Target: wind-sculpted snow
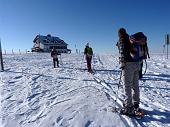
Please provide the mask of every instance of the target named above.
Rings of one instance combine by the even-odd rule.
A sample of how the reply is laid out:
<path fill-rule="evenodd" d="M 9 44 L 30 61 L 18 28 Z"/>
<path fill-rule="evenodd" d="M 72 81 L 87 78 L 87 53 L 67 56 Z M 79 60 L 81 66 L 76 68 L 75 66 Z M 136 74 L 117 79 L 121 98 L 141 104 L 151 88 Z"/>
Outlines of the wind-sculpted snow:
<path fill-rule="evenodd" d="M 118 56 L 114 55 L 99 55 L 95 54 L 92 63 L 92 67 L 95 73 L 94 75 L 88 73 L 86 69 L 86 62 L 83 55 L 73 54 L 63 54 L 59 56 L 60 66 L 61 67 L 53 69 L 52 60 L 49 53 L 31 53 L 30 54 L 16 55 L 4 55 L 4 63 L 5 71 L 0 73 L 0 91 L 1 95 L 0 97 L 1 101 L 0 110 L 0 127 L 166 127 L 170 126 L 170 60 L 165 58 L 165 56 L 157 55 L 151 55 L 151 59 L 147 60 L 147 71 L 142 80 L 140 80 L 140 90 L 141 102 L 140 106 L 146 114 L 142 120 L 137 120 L 112 112 L 112 107 L 121 107 L 124 98 L 122 84 L 120 84 L 120 88 L 118 91 L 118 85 L 120 78 L 120 74 L 121 70 L 119 69 Z M 144 72 L 146 65 L 144 62 Z"/>

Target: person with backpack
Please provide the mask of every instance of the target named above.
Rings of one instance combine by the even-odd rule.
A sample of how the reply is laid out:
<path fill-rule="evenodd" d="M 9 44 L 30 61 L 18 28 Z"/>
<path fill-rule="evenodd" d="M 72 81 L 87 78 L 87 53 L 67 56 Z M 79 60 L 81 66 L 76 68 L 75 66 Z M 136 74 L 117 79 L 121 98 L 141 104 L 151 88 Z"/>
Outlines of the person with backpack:
<path fill-rule="evenodd" d="M 122 79 L 124 87 L 125 99 L 123 103 L 123 108 L 121 109 L 121 113 L 127 115 L 133 115 L 135 110 L 139 109 L 140 98 L 139 94 L 139 72 L 138 51 L 136 47 L 136 45 L 132 45 L 129 40 L 129 36 L 124 28 L 120 28 L 118 31 L 119 40 L 118 40 L 117 44 L 119 51 L 120 55 L 119 60 L 120 64 L 120 68 L 122 72 Z"/>
<path fill-rule="evenodd" d="M 129 39 L 130 39 L 131 44 L 135 44 L 135 43 L 139 45 L 139 58 L 140 58 L 139 62 L 140 66 L 139 73 L 139 78 L 140 80 L 143 76 L 142 72 L 143 64 L 143 60 L 147 60 L 145 59 L 150 58 L 147 44 L 147 37 L 142 33 L 144 32 L 138 32 L 136 33 L 132 35 L 131 35 Z"/>
<path fill-rule="evenodd" d="M 57 67 L 59 67 L 59 61 L 57 55 L 59 55 L 57 52 L 57 51 L 54 47 L 51 52 L 51 56 L 53 59 L 53 64 L 55 69 L 56 67 L 56 61 L 57 63 Z"/>
<path fill-rule="evenodd" d="M 87 43 L 85 49 L 84 50 L 84 54 L 86 58 L 87 66 L 88 72 L 92 73 L 93 72 L 91 67 L 91 63 L 93 54 L 93 50 L 92 49 L 89 45 L 89 43 Z"/>

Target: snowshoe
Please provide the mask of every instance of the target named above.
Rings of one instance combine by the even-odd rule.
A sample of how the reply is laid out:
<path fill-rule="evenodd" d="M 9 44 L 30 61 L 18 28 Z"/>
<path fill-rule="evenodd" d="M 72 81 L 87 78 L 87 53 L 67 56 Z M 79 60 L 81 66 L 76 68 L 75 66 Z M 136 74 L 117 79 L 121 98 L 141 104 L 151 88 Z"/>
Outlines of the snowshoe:
<path fill-rule="evenodd" d="M 134 114 L 136 119 L 142 119 L 144 116 L 144 112 L 139 108 L 135 109 L 134 110 Z"/>
<path fill-rule="evenodd" d="M 94 71 L 92 70 L 87 71 L 92 74 L 94 74 Z"/>
<path fill-rule="evenodd" d="M 133 107 L 122 107 L 124 108 L 120 109 L 120 114 L 129 116 L 133 116 L 134 114 L 134 112 Z"/>
<path fill-rule="evenodd" d="M 135 109 L 132 107 L 125 107 L 127 108 L 123 107 L 123 108 L 112 107 L 112 112 L 116 112 L 122 115 L 125 115 L 131 118 L 134 118 L 138 120 L 142 119 L 144 116 L 144 112 L 139 108 Z"/>

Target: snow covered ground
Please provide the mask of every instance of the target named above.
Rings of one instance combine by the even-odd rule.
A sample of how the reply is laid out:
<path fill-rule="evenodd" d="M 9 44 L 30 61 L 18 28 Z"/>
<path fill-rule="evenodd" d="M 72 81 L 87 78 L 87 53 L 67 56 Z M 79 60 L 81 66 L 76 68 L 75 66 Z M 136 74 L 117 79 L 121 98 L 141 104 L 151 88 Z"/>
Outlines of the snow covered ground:
<path fill-rule="evenodd" d="M 119 90 L 117 95 L 118 86 L 120 72 L 118 62 L 118 57 L 115 55 L 95 55 L 92 63 L 95 71 L 94 75 L 90 74 L 85 70 L 86 66 L 85 60 L 83 60 L 83 55 L 71 54 L 62 54 L 60 59 L 61 64 L 59 68 L 53 68 L 52 61 L 49 53 L 29 53 L 31 54 L 11 55 L 4 55 L 4 61 L 5 71 L 0 73 L 0 91 L 1 95 L 0 98 L 1 102 L 0 109 L 0 127 L 137 127 L 170 127 L 170 59 L 166 60 L 165 56 L 159 55 L 151 55 L 151 59 L 146 62 L 148 66 L 146 75 L 144 77 L 140 82 L 141 102 L 140 107 L 145 110 L 146 115 L 142 120 L 138 120 L 112 112 L 112 107 L 118 107 L 122 106 L 123 92 L 122 86 Z M 116 103 L 114 99 L 118 97 Z"/>

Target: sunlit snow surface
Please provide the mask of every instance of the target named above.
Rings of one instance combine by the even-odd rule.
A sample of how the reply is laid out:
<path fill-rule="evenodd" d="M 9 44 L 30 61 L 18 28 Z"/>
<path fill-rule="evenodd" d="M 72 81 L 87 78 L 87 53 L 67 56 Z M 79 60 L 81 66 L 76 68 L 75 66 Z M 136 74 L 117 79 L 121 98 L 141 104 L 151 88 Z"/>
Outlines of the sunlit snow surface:
<path fill-rule="evenodd" d="M 1 109 L 0 116 L 0 127 L 137 127 L 170 127 L 170 59 L 166 60 L 166 56 L 160 55 L 151 55 L 151 59 L 147 60 L 147 71 L 140 83 L 140 90 L 141 102 L 140 106 L 144 111 L 146 115 L 142 120 L 138 120 L 112 112 L 112 107 L 121 107 L 123 98 L 124 98 L 122 85 L 119 90 L 117 86 L 119 81 L 120 71 L 118 61 L 118 56 L 114 55 L 95 55 L 92 63 L 95 73 L 94 75 L 87 73 L 85 59 L 83 59 L 83 55 L 71 54 L 62 54 L 59 58 L 61 67 L 53 69 L 52 60 L 49 53 L 29 53 L 31 54 L 11 55 L 3 55 L 5 71 L 0 73 L 0 91 L 1 95 L 0 98 L 1 102 L 0 109 Z M 146 66 L 144 62 L 144 71 Z M 117 97 L 117 101 L 115 102 L 116 97 Z"/>

